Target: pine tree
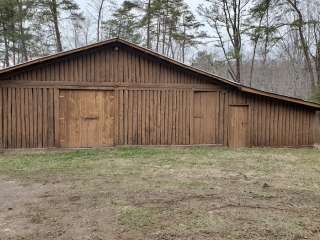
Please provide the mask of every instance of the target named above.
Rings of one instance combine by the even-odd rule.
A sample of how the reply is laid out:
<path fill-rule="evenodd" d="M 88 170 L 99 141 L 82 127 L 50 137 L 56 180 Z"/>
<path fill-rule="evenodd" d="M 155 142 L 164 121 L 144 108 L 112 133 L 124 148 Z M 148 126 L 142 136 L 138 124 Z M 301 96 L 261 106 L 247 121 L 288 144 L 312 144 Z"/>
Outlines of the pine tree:
<path fill-rule="evenodd" d="M 7 0 L 0 0 L 0 42 L 3 46 L 4 66 L 8 67 L 12 64 L 16 64 L 28 60 L 29 54 L 28 50 L 33 43 L 32 40 L 32 35 L 30 27 L 30 23 L 32 19 L 31 12 L 35 1 L 27 0 L 15 0 L 11 1 Z"/>
<path fill-rule="evenodd" d="M 102 23 L 104 33 L 106 36 L 106 38 L 110 38 L 117 37 L 125 39 L 134 43 L 141 44 L 142 37 L 139 31 L 139 22 L 137 21 L 137 17 L 132 11 L 136 6 L 135 4 L 129 1 L 124 1 L 120 8 L 117 9 L 112 16 L 112 19 L 109 20 Z"/>
<path fill-rule="evenodd" d="M 73 0 L 38 0 L 38 6 L 39 6 L 38 10 L 39 17 L 46 22 L 53 28 L 53 32 L 55 39 L 56 51 L 59 52 L 63 51 L 63 47 L 61 34 L 60 29 L 60 24 L 61 16 L 63 13 L 67 15 L 65 19 L 68 19 L 73 18 L 77 15 L 78 16 L 80 15 L 79 11 L 79 7 L 77 3 Z"/>
<path fill-rule="evenodd" d="M 249 81 L 250 87 L 253 79 L 254 69 L 259 44 L 262 45 L 262 64 L 265 65 L 267 61 L 268 54 L 269 54 L 273 46 L 274 46 L 282 39 L 277 28 L 275 25 L 271 24 L 270 12 L 274 7 L 272 0 L 255 0 L 252 7 L 249 12 L 249 18 L 247 23 L 248 27 L 248 31 L 246 33 L 250 38 L 253 44 L 253 52 L 251 60 L 250 75 L 250 83 Z"/>
<path fill-rule="evenodd" d="M 186 62 L 185 61 L 186 50 L 190 47 L 194 47 L 201 43 L 201 39 L 207 37 L 207 35 L 203 32 L 199 31 L 203 24 L 202 24 L 196 20 L 195 16 L 190 10 L 188 6 L 184 4 L 181 9 L 181 19 L 179 24 L 177 33 L 174 36 L 175 40 L 179 43 L 181 51 L 181 58 L 182 62 Z"/>
<path fill-rule="evenodd" d="M 11 44 L 14 40 L 14 30 L 15 20 L 14 13 L 15 3 L 9 0 L 0 0 L 0 22 L 1 26 L 0 27 L 1 34 L 2 40 L 1 38 L 1 43 L 3 46 L 3 59 L 2 59 L 4 67 L 9 67 L 10 65 L 10 53 L 11 49 L 10 42 Z"/>

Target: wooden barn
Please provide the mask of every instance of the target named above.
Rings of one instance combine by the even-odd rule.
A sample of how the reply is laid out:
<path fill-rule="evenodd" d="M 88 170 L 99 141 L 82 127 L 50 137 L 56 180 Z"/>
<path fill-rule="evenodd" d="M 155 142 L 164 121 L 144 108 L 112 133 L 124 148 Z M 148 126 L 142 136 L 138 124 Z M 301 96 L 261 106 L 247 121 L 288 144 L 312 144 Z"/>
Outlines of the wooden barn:
<path fill-rule="evenodd" d="M 114 39 L 42 58 L 9 68 L 0 71 L 0 148 L 96 147 L 114 145 L 222 145 L 234 147 L 267 146 L 310 146 L 314 144 L 319 127 L 317 113 L 320 109 L 320 105 L 310 102 L 253 89 L 185 65 L 146 49 L 120 39 Z"/>

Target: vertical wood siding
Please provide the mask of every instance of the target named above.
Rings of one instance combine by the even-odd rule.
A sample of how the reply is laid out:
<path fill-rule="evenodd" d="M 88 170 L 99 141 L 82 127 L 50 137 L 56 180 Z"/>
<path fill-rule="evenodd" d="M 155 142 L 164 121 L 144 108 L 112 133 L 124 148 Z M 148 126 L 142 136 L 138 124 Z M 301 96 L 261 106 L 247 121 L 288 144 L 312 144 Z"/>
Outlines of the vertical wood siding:
<path fill-rule="evenodd" d="M 54 97 L 54 90 L 47 88 L 0 88 L 0 108 L 2 109 L 0 117 L 0 144 L 2 148 L 38 148 L 55 147 L 55 130 Z"/>
<path fill-rule="evenodd" d="M 289 104 L 284 102 L 271 100 L 260 96 L 256 96 L 254 97 L 248 97 L 246 101 L 250 109 L 250 118 L 249 122 L 250 126 L 250 146 L 305 146 L 312 145 L 314 142 L 312 131 L 317 128 L 312 124 L 315 117 L 315 111 L 293 104 Z"/>
<path fill-rule="evenodd" d="M 124 145 L 187 145 L 191 143 L 190 121 L 191 117 L 191 113 L 190 109 L 192 92 L 190 90 L 150 89 L 146 90 L 136 89 L 124 89 L 117 91 L 116 107 L 117 111 L 116 138 L 117 144 Z"/>
<path fill-rule="evenodd" d="M 0 85 L 0 147 L 5 148 L 35 148 L 59 146 L 60 142 L 59 131 L 59 91 L 69 89 L 71 85 L 83 90 L 87 87 L 97 89 L 105 83 L 114 91 L 114 144 L 123 145 L 165 145 L 214 144 L 228 145 L 230 110 L 230 105 L 243 105 L 248 107 L 249 146 L 295 146 L 312 145 L 315 141 L 315 130 L 319 128 L 315 121 L 315 111 L 310 108 L 287 102 L 251 94 L 242 93 L 232 87 L 218 82 L 209 82 L 207 78 L 124 46 L 116 49 L 112 46 L 84 52 L 69 56 L 62 59 L 56 59 L 49 63 L 33 66 L 22 71 L 17 71 L 8 76 L 11 86 Z M 202 92 L 214 92 L 214 95 L 204 97 L 203 103 L 196 103 L 198 98 L 197 94 Z M 201 120 L 197 119 L 197 114 L 212 116 Z"/>
<path fill-rule="evenodd" d="M 22 80 L 42 82 L 47 81 L 89 83 L 99 83 L 103 82 L 114 83 L 151 84 L 186 84 L 201 85 L 201 87 L 209 87 L 213 85 L 208 83 L 206 77 L 198 76 L 190 72 L 167 63 L 162 62 L 142 54 L 136 51 L 130 51 L 130 49 L 121 48 L 116 51 L 114 48 L 107 47 L 99 50 L 92 50 L 86 53 L 67 57 L 61 60 L 55 60 L 54 62 L 33 67 L 27 70 L 12 74 L 9 78 L 12 80 Z"/>

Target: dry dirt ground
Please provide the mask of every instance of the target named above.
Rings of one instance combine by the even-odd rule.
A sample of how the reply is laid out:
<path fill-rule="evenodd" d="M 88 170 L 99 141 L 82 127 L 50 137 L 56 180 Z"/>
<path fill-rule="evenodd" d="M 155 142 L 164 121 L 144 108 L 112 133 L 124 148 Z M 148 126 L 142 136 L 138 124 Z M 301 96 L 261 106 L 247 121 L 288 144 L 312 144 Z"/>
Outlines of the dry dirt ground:
<path fill-rule="evenodd" d="M 49 239 L 78 240 L 121 239 L 180 240 L 231 239 L 320 239 L 320 151 L 315 149 L 255 149 L 233 150 L 218 148 L 203 147 L 199 148 L 124 148 L 55 152 L 9 152 L 0 154 L 0 240 L 8 240 L 45 240 Z"/>

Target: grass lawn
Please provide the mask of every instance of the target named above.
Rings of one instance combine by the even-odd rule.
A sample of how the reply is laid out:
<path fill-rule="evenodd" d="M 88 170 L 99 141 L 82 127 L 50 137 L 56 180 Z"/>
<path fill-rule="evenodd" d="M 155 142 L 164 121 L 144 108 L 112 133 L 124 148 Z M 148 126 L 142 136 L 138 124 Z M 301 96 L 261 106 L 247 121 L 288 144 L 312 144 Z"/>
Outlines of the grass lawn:
<path fill-rule="evenodd" d="M 232 150 L 223 148 L 195 147 L 193 148 L 120 148 L 96 150 L 34 152 L 9 152 L 0 154 L 0 240 L 82 239 L 147 239 L 168 240 L 179 239 L 183 240 L 222 239 L 320 239 L 320 151 L 315 149 L 254 149 Z"/>

